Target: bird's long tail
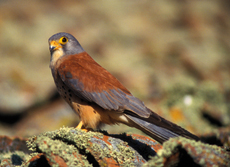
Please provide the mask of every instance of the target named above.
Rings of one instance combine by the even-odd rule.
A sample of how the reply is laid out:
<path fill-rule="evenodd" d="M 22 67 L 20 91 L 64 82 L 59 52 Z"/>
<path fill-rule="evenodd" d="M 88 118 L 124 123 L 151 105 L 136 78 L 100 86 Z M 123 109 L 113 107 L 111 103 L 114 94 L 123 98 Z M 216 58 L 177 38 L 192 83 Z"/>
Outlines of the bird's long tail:
<path fill-rule="evenodd" d="M 199 140 L 199 138 L 186 130 L 175 124 L 161 117 L 149 109 L 147 109 L 151 111 L 151 113 L 149 117 L 148 118 L 144 118 L 134 114 L 132 112 L 126 111 L 125 114 L 132 123 L 137 129 L 139 129 L 154 139 L 161 143 L 162 143 L 170 138 L 181 136 L 182 136 L 186 138 L 197 140 Z"/>

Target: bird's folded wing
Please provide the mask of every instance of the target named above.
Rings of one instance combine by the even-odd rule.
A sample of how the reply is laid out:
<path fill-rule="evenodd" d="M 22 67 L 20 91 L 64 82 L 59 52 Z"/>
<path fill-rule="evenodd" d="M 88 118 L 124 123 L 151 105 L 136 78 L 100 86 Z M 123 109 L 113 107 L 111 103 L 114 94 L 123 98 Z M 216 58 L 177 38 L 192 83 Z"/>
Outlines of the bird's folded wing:
<path fill-rule="evenodd" d="M 132 95 L 118 80 L 107 71 L 98 64 L 90 57 L 89 58 L 86 52 L 83 58 L 81 58 L 78 53 L 78 57 L 71 55 L 64 58 L 60 64 L 57 70 L 60 77 L 65 84 L 74 92 L 76 96 L 85 100 L 95 103 L 101 107 L 105 109 L 119 111 L 117 112 L 122 112 L 125 110 L 129 110 L 142 117 L 149 117 L 150 113 L 145 106 L 142 101 Z"/>

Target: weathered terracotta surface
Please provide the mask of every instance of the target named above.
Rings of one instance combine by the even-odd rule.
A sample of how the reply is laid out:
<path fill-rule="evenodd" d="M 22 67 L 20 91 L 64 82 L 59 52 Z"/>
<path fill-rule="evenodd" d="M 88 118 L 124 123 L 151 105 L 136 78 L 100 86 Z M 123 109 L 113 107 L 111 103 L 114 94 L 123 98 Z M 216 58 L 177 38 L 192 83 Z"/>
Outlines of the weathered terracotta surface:
<path fill-rule="evenodd" d="M 124 134 L 109 134 L 105 131 L 95 132 L 87 132 L 71 128 L 61 128 L 59 130 L 48 132 L 29 138 L 26 145 L 26 139 L 22 139 L 17 137 L 11 138 L 4 136 L 0 137 L 0 150 L 1 148 L 0 158 L 1 166 L 13 166 L 17 165 L 26 166 L 52 166 L 57 165 L 65 167 L 66 166 L 144 166 L 170 166 L 174 165 L 183 166 L 211 166 L 215 165 L 220 166 L 228 166 L 230 161 L 230 153 L 227 146 L 223 147 L 198 142 L 180 137 L 171 139 L 165 142 L 163 146 L 159 144 L 154 140 L 148 137 L 134 134 L 130 135 Z"/>
<path fill-rule="evenodd" d="M 28 153 L 29 153 L 28 149 L 26 145 L 26 139 L 18 137 L 12 137 L 4 136 L 0 136 L 0 152 L 6 152 L 18 150 L 21 151 Z"/>
<path fill-rule="evenodd" d="M 110 135 L 105 132 L 100 133 L 98 132 L 86 132 L 79 130 L 71 128 L 63 128 L 58 131 L 47 133 L 36 137 L 29 140 L 28 145 L 34 152 L 38 151 L 42 152 L 47 161 L 49 165 L 57 164 L 62 165 L 67 165 L 68 166 L 72 164 L 86 166 L 91 164 L 95 165 L 104 166 L 117 166 L 126 165 L 137 166 L 141 166 L 149 160 L 149 156 L 154 156 L 161 147 L 161 145 L 156 142 L 148 137 L 137 135 L 128 135 L 124 134 L 118 135 Z M 40 160 L 33 157 L 36 162 Z"/>
<path fill-rule="evenodd" d="M 229 166 L 230 164 L 230 152 L 225 150 L 220 147 L 213 145 L 205 144 L 200 142 L 196 142 L 188 139 L 182 138 L 175 138 L 169 140 L 163 144 L 163 149 L 158 152 L 156 157 L 155 155 L 150 161 L 149 161 L 144 165 L 147 166 L 156 166 L 160 164 L 163 166 L 168 167 L 173 165 L 184 166 L 205 166 L 210 167 L 215 165 L 218 166 Z"/>

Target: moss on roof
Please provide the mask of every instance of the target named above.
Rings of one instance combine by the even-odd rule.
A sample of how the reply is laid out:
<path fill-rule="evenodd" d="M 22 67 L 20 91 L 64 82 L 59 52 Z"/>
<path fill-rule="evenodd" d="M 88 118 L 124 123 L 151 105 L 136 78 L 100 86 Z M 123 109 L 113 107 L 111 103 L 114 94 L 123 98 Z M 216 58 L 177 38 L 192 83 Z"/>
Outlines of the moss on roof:
<path fill-rule="evenodd" d="M 221 166 L 229 166 L 230 164 L 230 153 L 220 147 L 213 145 L 205 144 L 201 142 L 197 142 L 193 140 L 188 139 L 181 137 L 177 137 L 179 138 L 172 138 L 167 141 L 163 144 L 163 148 L 157 152 L 157 156 L 154 156 L 151 160 L 147 162 L 144 166 L 166 166 L 170 164 L 171 165 L 177 165 L 186 166 L 186 163 L 191 165 L 210 166 L 214 165 Z"/>

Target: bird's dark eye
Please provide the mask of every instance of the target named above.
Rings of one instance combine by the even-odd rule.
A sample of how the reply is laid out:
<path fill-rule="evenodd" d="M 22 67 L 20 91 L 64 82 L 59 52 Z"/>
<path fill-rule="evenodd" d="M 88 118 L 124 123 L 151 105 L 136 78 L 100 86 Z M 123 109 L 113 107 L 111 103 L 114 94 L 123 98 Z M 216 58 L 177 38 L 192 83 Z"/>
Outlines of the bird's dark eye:
<path fill-rule="evenodd" d="M 62 38 L 62 42 L 64 43 L 68 40 L 66 38 Z"/>
<path fill-rule="evenodd" d="M 60 38 L 59 42 L 62 44 L 66 44 L 68 41 L 69 40 L 65 37 L 61 37 L 63 38 Z"/>

